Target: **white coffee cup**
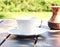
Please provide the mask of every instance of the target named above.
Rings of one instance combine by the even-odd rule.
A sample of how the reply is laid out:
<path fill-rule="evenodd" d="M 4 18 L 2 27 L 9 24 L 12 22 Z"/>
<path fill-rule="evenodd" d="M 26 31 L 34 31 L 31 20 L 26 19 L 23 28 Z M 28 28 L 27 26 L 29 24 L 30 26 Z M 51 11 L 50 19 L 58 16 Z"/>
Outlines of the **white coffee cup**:
<path fill-rule="evenodd" d="M 28 33 L 26 34 L 30 33 L 35 30 L 38 25 L 38 19 L 35 17 L 22 17 L 17 19 L 16 18 L 18 26 L 21 32 L 21 34 Z M 40 23 L 39 22 L 39 24 L 40 24 Z"/>

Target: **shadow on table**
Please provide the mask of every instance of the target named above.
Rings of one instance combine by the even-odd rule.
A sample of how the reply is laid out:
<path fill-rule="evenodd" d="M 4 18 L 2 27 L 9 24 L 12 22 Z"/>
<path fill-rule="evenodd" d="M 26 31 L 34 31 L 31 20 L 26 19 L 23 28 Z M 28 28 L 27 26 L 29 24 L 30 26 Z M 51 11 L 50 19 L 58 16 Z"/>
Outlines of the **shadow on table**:
<path fill-rule="evenodd" d="M 23 40 L 35 40 L 36 37 L 39 36 L 37 37 L 41 40 L 45 39 L 45 37 L 41 35 L 11 35 L 9 39 L 14 40 L 20 40 L 18 41 Z"/>

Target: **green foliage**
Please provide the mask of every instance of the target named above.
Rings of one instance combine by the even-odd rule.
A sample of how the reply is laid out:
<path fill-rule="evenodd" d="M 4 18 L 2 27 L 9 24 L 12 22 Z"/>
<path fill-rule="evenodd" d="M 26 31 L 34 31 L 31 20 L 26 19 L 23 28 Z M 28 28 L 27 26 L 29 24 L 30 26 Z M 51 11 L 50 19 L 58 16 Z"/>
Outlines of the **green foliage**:
<path fill-rule="evenodd" d="M 4 15 L 0 14 L 0 19 L 4 18 Z"/>
<path fill-rule="evenodd" d="M 17 12 L 34 12 L 47 11 L 51 11 L 51 7 L 52 5 L 56 6 L 60 6 L 60 0 L 51 0 L 53 1 L 49 0 L 0 0 L 0 11 L 4 11 Z"/>

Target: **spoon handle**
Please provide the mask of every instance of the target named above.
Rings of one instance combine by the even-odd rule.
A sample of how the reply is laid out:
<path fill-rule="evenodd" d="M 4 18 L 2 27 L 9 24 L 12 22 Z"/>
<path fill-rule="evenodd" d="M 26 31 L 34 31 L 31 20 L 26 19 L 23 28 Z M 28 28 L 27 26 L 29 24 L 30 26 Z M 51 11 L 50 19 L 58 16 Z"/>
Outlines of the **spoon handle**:
<path fill-rule="evenodd" d="M 39 27 L 40 29 L 42 26 L 42 19 Z"/>

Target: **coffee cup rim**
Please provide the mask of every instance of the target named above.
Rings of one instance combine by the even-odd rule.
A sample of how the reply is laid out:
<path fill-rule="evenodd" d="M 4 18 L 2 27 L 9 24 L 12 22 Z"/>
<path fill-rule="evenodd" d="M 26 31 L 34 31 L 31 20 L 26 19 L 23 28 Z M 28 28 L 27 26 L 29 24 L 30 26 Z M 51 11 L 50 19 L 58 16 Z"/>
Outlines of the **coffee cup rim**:
<path fill-rule="evenodd" d="M 16 18 L 16 20 L 31 20 L 33 18 L 31 17 L 19 17 L 21 18 Z"/>

